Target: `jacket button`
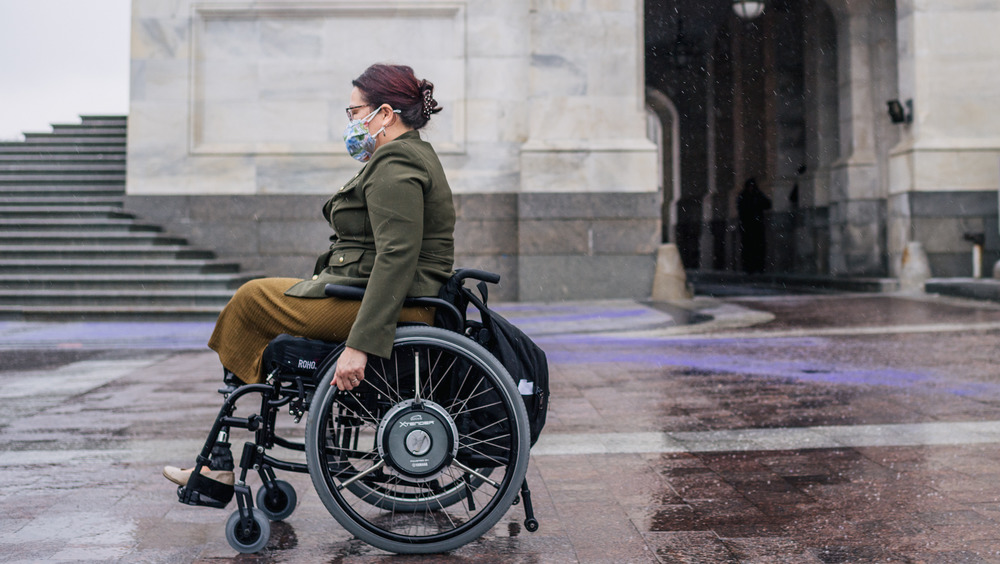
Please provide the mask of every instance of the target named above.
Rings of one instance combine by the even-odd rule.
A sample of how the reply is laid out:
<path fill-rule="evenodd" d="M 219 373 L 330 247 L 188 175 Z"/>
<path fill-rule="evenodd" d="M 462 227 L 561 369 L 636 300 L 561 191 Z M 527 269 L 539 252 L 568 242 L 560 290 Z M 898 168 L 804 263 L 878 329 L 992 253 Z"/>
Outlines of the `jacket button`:
<path fill-rule="evenodd" d="M 316 280 L 320 277 L 317 275 L 313 275 L 312 278 L 312 280 Z"/>
<path fill-rule="evenodd" d="M 345 259 L 344 258 L 342 255 L 341 258 L 340 256 L 338 262 L 343 263 Z"/>

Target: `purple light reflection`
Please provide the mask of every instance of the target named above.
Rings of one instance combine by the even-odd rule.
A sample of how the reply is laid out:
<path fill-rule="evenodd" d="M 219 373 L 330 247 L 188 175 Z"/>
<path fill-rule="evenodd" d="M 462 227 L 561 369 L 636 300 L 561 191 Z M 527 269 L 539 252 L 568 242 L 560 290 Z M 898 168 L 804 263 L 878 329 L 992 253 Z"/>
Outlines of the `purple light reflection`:
<path fill-rule="evenodd" d="M 1000 383 L 955 382 L 953 376 L 945 376 L 932 370 L 906 370 L 889 367 L 875 368 L 851 365 L 849 359 L 832 363 L 795 359 L 764 359 L 752 353 L 761 349 L 797 350 L 830 345 L 830 340 L 822 338 L 777 338 L 729 339 L 603 338 L 598 336 L 575 335 L 564 337 L 541 338 L 537 341 L 546 351 L 551 364 L 591 364 L 612 363 L 662 367 L 680 367 L 710 373 L 727 373 L 777 379 L 854 386 L 880 386 L 928 391 L 961 396 L 976 396 L 988 393 L 1000 395 Z"/>

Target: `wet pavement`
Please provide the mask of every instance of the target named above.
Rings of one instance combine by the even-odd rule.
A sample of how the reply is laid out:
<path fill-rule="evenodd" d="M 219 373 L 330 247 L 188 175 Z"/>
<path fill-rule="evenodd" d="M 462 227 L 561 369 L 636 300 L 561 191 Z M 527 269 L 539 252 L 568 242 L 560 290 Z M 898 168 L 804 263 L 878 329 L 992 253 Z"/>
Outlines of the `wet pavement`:
<path fill-rule="evenodd" d="M 0 561 L 243 562 L 644 562 L 768 563 L 899 562 L 957 563 L 1000 562 L 1000 304 L 930 296 L 840 295 L 757 295 L 659 305 L 622 301 L 557 304 L 511 304 L 499 309 L 534 335 L 549 355 L 552 395 L 547 427 L 533 451 L 528 475 L 540 531 L 526 533 L 518 505 L 485 537 L 451 553 L 429 557 L 396 557 L 354 540 L 326 513 L 306 475 L 282 474 L 298 490 L 299 504 L 291 518 L 273 525 L 270 545 L 260 555 L 236 556 L 225 540 L 223 524 L 231 511 L 181 505 L 159 468 L 191 462 L 218 408 L 219 361 L 203 346 L 212 324 L 120 323 L 90 324 L 0 324 Z M 286 416 L 279 426 L 289 437 L 300 437 L 304 429 Z"/>

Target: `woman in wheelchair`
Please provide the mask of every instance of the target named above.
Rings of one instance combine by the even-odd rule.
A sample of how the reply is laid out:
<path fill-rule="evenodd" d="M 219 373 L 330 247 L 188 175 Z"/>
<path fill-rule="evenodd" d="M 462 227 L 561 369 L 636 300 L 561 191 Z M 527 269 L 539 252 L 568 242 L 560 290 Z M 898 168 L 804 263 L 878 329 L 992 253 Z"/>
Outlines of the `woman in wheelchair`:
<path fill-rule="evenodd" d="M 416 78 L 409 67 L 375 64 L 355 80 L 346 112 L 349 123 L 344 135 L 349 154 L 366 165 L 325 203 L 322 214 L 333 230 L 331 249 L 320 257 L 313 279 L 267 278 L 250 281 L 239 289 L 220 315 L 208 346 L 217 352 L 224 368 L 242 383 L 258 383 L 264 379 L 260 363 L 263 350 L 275 336 L 287 334 L 347 344 L 338 361 L 334 382 L 340 390 L 351 390 L 363 380 L 368 354 L 388 357 L 398 321 L 431 323 L 433 314 L 426 309 L 402 308 L 405 296 L 435 296 L 453 271 L 455 214 L 450 187 L 435 151 L 417 133 L 440 108 L 433 98 L 433 84 Z M 327 297 L 323 289 L 330 284 L 366 287 L 365 298 L 359 302 Z M 184 486 L 192 469 L 164 468 L 164 477 Z M 232 465 L 218 470 L 203 470 L 217 480 L 232 483 Z"/>
<path fill-rule="evenodd" d="M 177 493 L 183 503 L 224 507 L 235 493 L 239 507 L 226 524 L 227 539 L 236 550 L 255 553 L 266 545 L 270 520 L 283 520 L 295 507 L 295 493 L 289 483 L 275 479 L 274 469 L 309 473 L 320 497 L 338 522 L 364 541 L 395 552 L 437 552 L 463 545 L 489 529 L 517 499 L 526 469 L 529 446 L 524 404 L 501 364 L 463 334 L 464 310 L 451 332 L 434 327 L 436 297 L 453 272 L 455 212 L 450 188 L 435 150 L 417 133 L 440 108 L 433 97 L 433 84 L 416 78 L 410 67 L 375 64 L 353 81 L 344 137 L 348 152 L 365 166 L 324 204 L 322 212 L 333 231 L 330 248 L 317 262 L 312 279 L 266 278 L 245 283 L 222 311 L 208 345 L 218 353 L 225 371 L 224 404 L 194 468 L 165 467 L 162 475 L 180 486 Z M 277 362 L 261 365 L 265 350 L 280 334 L 324 341 L 323 356 L 296 362 L 312 366 L 313 372 L 281 371 Z M 273 419 L 280 406 L 287 406 L 297 421 L 308 411 L 305 445 L 276 436 Z M 228 441 L 232 426 L 255 432 L 255 441 L 246 443 L 236 469 Z M 250 393 L 261 394 L 260 413 L 243 418 L 233 416 L 236 400 Z M 266 454 L 274 445 L 306 452 L 308 464 L 281 461 Z M 249 469 L 258 472 L 263 482 L 255 508 L 246 481 Z M 364 290 L 360 299 L 329 297 L 352 292 L 328 293 L 328 285 Z M 529 495 L 525 484 L 522 489 L 532 531 Z M 498 280 L 472 270 L 481 279 Z"/>

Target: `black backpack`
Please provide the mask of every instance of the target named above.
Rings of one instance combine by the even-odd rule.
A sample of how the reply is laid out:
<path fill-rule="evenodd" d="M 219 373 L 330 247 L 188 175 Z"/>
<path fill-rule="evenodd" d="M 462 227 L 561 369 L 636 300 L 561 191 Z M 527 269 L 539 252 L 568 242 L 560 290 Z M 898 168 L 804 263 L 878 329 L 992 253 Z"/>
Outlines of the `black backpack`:
<path fill-rule="evenodd" d="M 511 375 L 520 392 L 526 408 L 530 429 L 530 438 L 531 446 L 535 444 L 545 424 L 549 394 L 549 376 L 546 356 L 543 350 L 518 328 L 495 311 L 489 309 L 486 304 L 487 294 L 486 284 L 481 281 L 478 287 L 483 299 L 476 297 L 472 291 L 462 288 L 463 297 L 480 312 L 481 322 L 467 321 L 467 333 L 494 355 Z"/>

